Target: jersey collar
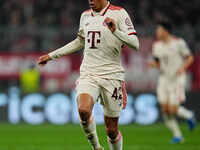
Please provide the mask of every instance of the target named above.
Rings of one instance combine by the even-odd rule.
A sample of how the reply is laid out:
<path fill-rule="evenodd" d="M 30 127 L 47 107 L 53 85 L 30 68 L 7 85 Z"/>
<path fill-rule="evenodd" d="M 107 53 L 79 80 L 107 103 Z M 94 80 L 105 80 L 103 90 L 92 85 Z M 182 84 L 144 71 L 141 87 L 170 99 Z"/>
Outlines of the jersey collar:
<path fill-rule="evenodd" d="M 96 12 L 91 9 L 92 11 L 91 12 L 91 16 L 95 16 L 99 15 L 104 16 L 109 8 L 110 6 L 110 2 L 108 0 L 108 3 L 104 9 L 99 12 Z"/>

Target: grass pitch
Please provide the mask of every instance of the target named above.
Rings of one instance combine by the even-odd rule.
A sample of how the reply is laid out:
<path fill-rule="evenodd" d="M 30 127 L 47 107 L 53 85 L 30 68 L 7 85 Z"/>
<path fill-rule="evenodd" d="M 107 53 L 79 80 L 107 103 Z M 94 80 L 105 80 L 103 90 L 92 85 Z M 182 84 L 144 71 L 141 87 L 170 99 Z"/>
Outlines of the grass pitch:
<path fill-rule="evenodd" d="M 33 126 L 25 124 L 13 125 L 4 124 L 0 124 L 0 150 L 91 150 L 91 149 L 79 125 L 73 125 L 71 124 L 63 126 L 58 126 L 46 124 L 41 125 L 37 126 Z M 120 130 L 121 130 L 124 136 L 124 150 L 200 150 L 200 130 L 198 125 L 195 131 L 191 132 L 188 130 L 186 125 L 181 125 L 181 128 L 184 134 L 185 142 L 181 144 L 176 145 L 170 144 L 171 134 L 166 127 L 162 124 L 157 124 L 150 126 L 141 126 L 133 124 L 125 126 L 120 126 Z M 104 126 L 97 126 L 97 130 L 99 135 L 101 144 L 104 146 L 105 150 L 109 150 L 107 143 L 107 139 L 105 133 Z"/>

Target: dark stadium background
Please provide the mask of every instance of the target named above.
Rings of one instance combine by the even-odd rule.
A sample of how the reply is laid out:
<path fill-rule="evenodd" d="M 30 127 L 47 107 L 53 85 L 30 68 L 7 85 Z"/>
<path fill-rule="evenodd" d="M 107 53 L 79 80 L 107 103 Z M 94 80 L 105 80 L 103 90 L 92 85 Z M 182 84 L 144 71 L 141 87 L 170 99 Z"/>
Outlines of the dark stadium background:
<path fill-rule="evenodd" d="M 37 60 L 39 56 L 62 46 L 74 39 L 78 30 L 80 15 L 82 11 L 88 9 L 88 5 L 87 0 L 0 0 L 0 150 L 19 150 L 24 149 L 28 150 L 51 149 L 66 149 L 70 144 L 69 150 L 78 149 L 90 149 L 80 129 L 76 124 L 78 123 L 77 112 L 75 108 L 74 89 L 76 80 L 79 74 L 79 68 L 82 57 L 82 51 L 75 53 L 50 63 L 46 67 L 42 68 L 37 66 Z M 193 53 L 195 58 L 194 62 L 187 72 L 187 101 L 184 105 L 195 112 L 197 120 L 200 121 L 200 26 L 200 0 L 194 0 L 187 1 L 179 0 L 112 0 L 112 3 L 124 7 L 128 12 L 132 19 L 140 39 L 140 52 L 134 52 L 124 46 L 122 57 L 122 61 L 126 71 L 126 80 L 127 90 L 129 94 L 128 109 L 122 115 L 120 123 L 125 125 L 121 125 L 121 130 L 128 133 L 127 135 L 130 139 L 126 141 L 127 149 L 153 149 L 157 150 L 164 149 L 174 149 L 166 141 L 170 136 L 163 124 L 156 101 L 155 91 L 158 74 L 156 70 L 147 67 L 147 63 L 151 58 L 152 43 L 155 41 L 154 33 L 156 25 L 156 21 L 164 19 L 170 20 L 174 26 L 173 33 L 177 36 L 183 37 L 187 42 Z M 177 149 L 188 149 L 195 150 L 200 149 L 197 132 L 190 134 L 186 129 L 184 121 L 182 127 L 188 140 L 183 147 L 174 147 Z M 35 70 L 39 75 L 39 82 L 28 81 L 22 82 L 22 76 L 24 72 L 31 69 Z M 161 136 L 165 135 L 164 140 L 158 139 L 157 143 L 146 137 L 147 132 L 154 134 L 155 132 Z M 97 106 L 94 113 L 99 124 L 103 123 L 103 114 L 100 106 Z M 27 84 L 26 86 L 33 84 L 39 87 L 29 91 L 24 90 L 22 84 Z M 103 138 L 102 132 L 104 133 L 103 127 L 100 125 L 100 138 L 106 143 L 105 137 Z M 72 135 L 82 137 L 78 142 L 69 138 Z M 48 137 L 48 133 L 58 138 L 57 143 Z M 136 147 L 133 146 L 131 139 L 136 139 Z M 73 146 L 78 144 L 80 147 L 74 148 Z M 139 134 L 139 138 L 134 133 Z M 199 133 L 199 125 L 197 129 Z M 158 147 L 154 147 L 155 143 Z M 141 143 L 140 138 L 143 139 Z"/>

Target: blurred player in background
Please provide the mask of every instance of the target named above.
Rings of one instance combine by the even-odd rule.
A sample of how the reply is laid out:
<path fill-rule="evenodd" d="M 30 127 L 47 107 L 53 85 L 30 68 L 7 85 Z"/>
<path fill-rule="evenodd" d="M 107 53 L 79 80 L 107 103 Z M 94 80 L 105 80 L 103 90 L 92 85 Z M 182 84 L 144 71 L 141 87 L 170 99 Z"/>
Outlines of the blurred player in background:
<path fill-rule="evenodd" d="M 93 105 L 96 103 L 99 96 L 101 99 L 101 104 L 103 105 L 107 135 L 108 135 L 109 146 L 111 150 L 122 150 L 122 135 L 118 129 L 118 119 L 122 108 L 125 108 L 126 104 L 126 93 L 124 81 L 124 71 L 120 61 L 121 47 L 125 44 L 136 51 L 139 47 L 139 42 L 134 27 L 128 14 L 123 8 L 111 5 L 108 0 L 89 0 L 90 9 L 82 13 L 80 20 L 80 26 L 77 38 L 73 41 L 63 47 L 48 54 L 40 57 L 39 62 L 40 65 L 44 65 L 49 61 L 74 52 L 84 48 L 84 57 L 80 69 L 80 77 L 77 81 L 76 89 L 77 93 L 78 110 L 79 112 L 81 125 L 91 145 L 94 150 L 103 150 L 103 147 L 100 145 L 96 131 L 96 126 L 92 114 Z"/>
<path fill-rule="evenodd" d="M 161 106 L 162 111 L 164 120 L 168 128 L 173 132 L 174 138 L 172 139 L 172 143 L 179 143 L 183 141 L 182 135 L 175 117 L 178 116 L 187 120 L 191 130 L 195 127 L 194 117 L 193 113 L 180 105 L 185 99 L 185 84 L 186 72 L 187 68 L 191 65 L 193 61 L 193 57 L 186 43 L 183 39 L 175 37 L 171 34 L 172 26 L 169 21 L 163 21 L 158 24 L 156 31 L 156 36 L 158 41 L 153 44 L 153 52 L 154 61 L 150 62 L 150 66 L 160 69 L 160 75 L 158 84 L 157 88 L 157 92 L 158 100 Z"/>

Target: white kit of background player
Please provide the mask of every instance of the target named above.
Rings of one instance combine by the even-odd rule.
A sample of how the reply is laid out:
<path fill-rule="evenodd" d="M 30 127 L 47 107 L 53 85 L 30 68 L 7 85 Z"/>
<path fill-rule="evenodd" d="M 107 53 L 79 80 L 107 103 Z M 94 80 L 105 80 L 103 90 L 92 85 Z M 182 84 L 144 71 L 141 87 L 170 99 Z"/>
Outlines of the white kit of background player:
<path fill-rule="evenodd" d="M 166 22 L 162 22 L 157 26 L 156 34 L 158 41 L 153 44 L 153 50 L 152 54 L 155 60 L 150 64 L 160 70 L 160 74 L 157 89 L 158 102 L 160 103 L 163 114 L 164 120 L 167 126 L 173 133 L 174 138 L 172 139 L 172 143 L 179 143 L 183 141 L 183 138 L 177 122 L 175 118 L 177 116 L 187 120 L 189 125 L 190 129 L 193 129 L 195 125 L 193 113 L 180 105 L 185 101 L 185 87 L 186 75 L 185 70 L 190 66 L 193 61 L 193 57 L 186 43 L 182 38 L 178 38 L 174 36 L 170 33 L 172 27 L 170 23 Z"/>

